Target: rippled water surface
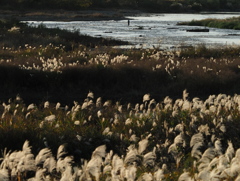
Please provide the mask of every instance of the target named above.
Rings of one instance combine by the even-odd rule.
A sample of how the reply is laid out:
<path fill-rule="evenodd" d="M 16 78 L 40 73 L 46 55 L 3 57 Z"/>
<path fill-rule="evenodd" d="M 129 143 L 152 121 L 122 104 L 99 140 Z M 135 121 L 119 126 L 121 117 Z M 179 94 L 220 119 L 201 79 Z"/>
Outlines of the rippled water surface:
<path fill-rule="evenodd" d="M 131 17 L 126 17 L 131 19 L 129 27 L 127 20 L 113 21 L 115 20 L 101 21 L 83 21 L 61 22 L 52 21 L 36 22 L 28 22 L 34 25 L 38 25 L 42 23 L 48 27 L 58 27 L 63 29 L 74 30 L 79 30 L 83 34 L 89 35 L 95 37 L 105 37 L 127 41 L 131 42 L 135 47 L 167 47 L 169 48 L 181 46 L 188 46 L 202 44 L 209 46 L 238 45 L 240 45 L 240 30 L 234 30 L 224 29 L 210 28 L 210 32 L 186 32 L 187 29 L 202 28 L 205 27 L 182 26 L 178 26 L 177 23 L 179 22 L 195 20 L 199 20 L 207 18 L 227 18 L 235 16 L 240 16 L 240 14 L 234 13 L 227 13 L 223 14 L 142 14 L 137 16 Z"/>

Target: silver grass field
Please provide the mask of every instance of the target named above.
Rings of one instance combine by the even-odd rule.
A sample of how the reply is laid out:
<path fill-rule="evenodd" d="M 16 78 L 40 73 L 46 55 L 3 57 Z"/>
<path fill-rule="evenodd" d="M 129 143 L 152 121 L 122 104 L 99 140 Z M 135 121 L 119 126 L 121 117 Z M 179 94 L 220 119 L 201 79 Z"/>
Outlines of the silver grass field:
<path fill-rule="evenodd" d="M 20 150 L 13 150 L 3 149 L 0 168 L 0 174 L 1 180 L 150 180 L 238 180 L 240 177 L 240 167 L 239 163 L 240 155 L 240 149 L 234 145 L 239 145 L 238 138 L 233 138 L 238 134 L 239 128 L 240 95 L 229 96 L 224 94 L 215 95 L 211 95 L 205 100 L 201 100 L 196 97 L 189 101 L 187 90 L 183 90 L 183 97 L 174 101 L 168 96 L 160 102 L 156 102 L 149 94 L 145 94 L 141 103 L 134 105 L 129 103 L 126 107 L 118 103 L 102 102 L 100 98 L 95 99 L 94 94 L 90 91 L 82 104 L 75 102 L 73 107 L 64 106 L 59 103 L 53 105 L 46 101 L 42 107 L 32 104 L 25 106 L 13 102 L 21 101 L 21 97 L 16 97 L 16 100 L 7 104 L 3 102 L 1 119 L 2 125 L 13 127 L 18 127 L 19 122 L 16 119 L 22 118 L 22 124 L 33 118 L 36 112 L 45 112 L 45 116 L 40 120 L 33 120 L 37 129 L 46 129 L 50 127 L 52 131 L 61 129 L 61 127 L 68 126 L 74 127 L 72 134 L 79 143 L 87 145 L 96 145 L 92 141 L 92 137 L 86 137 L 82 135 L 84 127 L 89 127 L 94 116 L 97 118 L 102 127 L 98 131 L 102 138 L 101 145 L 95 147 L 88 159 L 84 159 L 74 160 L 73 156 L 68 154 L 65 143 L 60 145 L 55 153 L 51 150 L 51 146 L 47 139 L 43 139 L 44 145 L 35 155 L 32 152 L 32 145 L 27 139 Z M 121 141 L 128 140 L 129 144 L 121 154 L 121 155 L 106 147 L 114 136 L 119 140 L 119 145 L 121 145 Z M 85 111 L 85 119 L 77 116 Z M 112 115 L 110 116 L 106 114 L 109 110 Z M 79 149 L 74 151 L 81 152 L 81 146 Z"/>
<path fill-rule="evenodd" d="M 29 39 L 23 38 L 20 44 L 9 45 L 23 35 L 22 27 L 10 27 L 4 33 L 13 39 L 1 43 L 0 56 L 0 151 L 0 181 L 7 181 L 159 181 L 163 180 L 196 181 L 221 181 L 240 180 L 240 142 L 239 138 L 240 124 L 240 68 L 239 47 L 232 46 L 209 49 L 204 46 L 194 47 L 187 49 L 163 50 L 160 47 L 156 49 L 117 49 L 106 46 L 88 46 L 69 41 L 59 44 L 59 38 L 54 29 L 53 36 L 47 35 L 42 30 Z M 32 43 L 22 42 L 24 39 L 37 41 Z M 76 33 L 72 39 L 80 38 Z"/>

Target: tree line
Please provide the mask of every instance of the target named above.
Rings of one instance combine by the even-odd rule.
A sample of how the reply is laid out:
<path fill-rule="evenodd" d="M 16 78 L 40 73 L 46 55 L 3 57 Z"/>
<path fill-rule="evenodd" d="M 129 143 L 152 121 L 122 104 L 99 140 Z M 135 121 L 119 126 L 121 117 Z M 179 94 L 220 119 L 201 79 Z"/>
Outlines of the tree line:
<path fill-rule="evenodd" d="M 240 0 L 0 0 L 1 9 L 59 9 L 76 10 L 96 8 L 127 8 L 142 9 L 150 11 L 159 12 L 173 12 L 206 11 L 238 11 L 240 8 Z"/>

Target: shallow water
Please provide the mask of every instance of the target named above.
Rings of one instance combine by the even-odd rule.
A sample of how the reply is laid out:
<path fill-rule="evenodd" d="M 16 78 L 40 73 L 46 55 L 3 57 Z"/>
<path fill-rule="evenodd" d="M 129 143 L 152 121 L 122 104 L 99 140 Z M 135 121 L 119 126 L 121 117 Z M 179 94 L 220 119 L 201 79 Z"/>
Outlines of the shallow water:
<path fill-rule="evenodd" d="M 147 13 L 136 16 L 126 17 L 131 19 L 129 27 L 127 20 L 113 21 L 115 20 L 101 21 L 81 21 L 63 22 L 49 21 L 39 22 L 33 21 L 29 22 L 31 25 L 36 26 L 42 23 L 48 27 L 58 27 L 63 29 L 67 29 L 72 31 L 77 29 L 80 33 L 96 37 L 102 36 L 101 37 L 117 39 L 131 42 L 134 46 L 122 46 L 125 47 L 154 47 L 173 48 L 185 46 L 195 46 L 200 44 L 204 44 L 207 46 L 219 46 L 240 45 L 240 31 L 238 30 L 223 29 L 211 28 L 209 32 L 186 32 L 187 29 L 199 28 L 203 28 L 205 27 L 187 26 L 180 26 L 176 24 L 179 22 L 195 20 L 199 20 L 207 18 L 227 18 L 235 16 L 240 16 L 240 13 L 208 14 L 149 14 Z"/>

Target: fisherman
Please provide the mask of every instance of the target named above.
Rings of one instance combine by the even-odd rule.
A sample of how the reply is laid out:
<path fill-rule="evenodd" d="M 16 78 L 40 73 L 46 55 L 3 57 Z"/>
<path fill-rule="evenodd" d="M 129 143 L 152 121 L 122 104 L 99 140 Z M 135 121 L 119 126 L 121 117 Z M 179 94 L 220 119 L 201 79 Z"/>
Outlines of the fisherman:
<path fill-rule="evenodd" d="M 128 18 L 128 27 L 130 24 L 130 20 Z"/>

